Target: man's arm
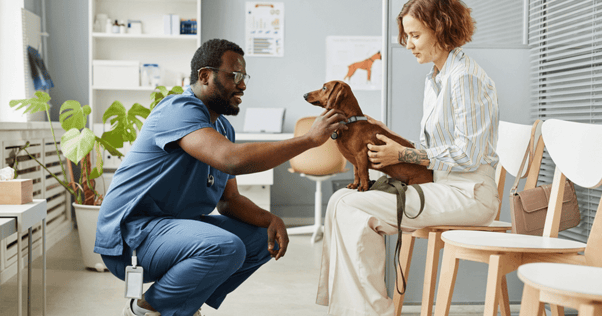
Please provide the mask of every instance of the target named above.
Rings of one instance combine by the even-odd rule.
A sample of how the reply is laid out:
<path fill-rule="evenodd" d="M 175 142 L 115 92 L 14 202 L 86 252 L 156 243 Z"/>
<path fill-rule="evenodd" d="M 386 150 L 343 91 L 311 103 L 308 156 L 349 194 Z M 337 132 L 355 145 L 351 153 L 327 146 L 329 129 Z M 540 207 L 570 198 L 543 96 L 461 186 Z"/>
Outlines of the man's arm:
<path fill-rule="evenodd" d="M 261 208 L 244 196 L 240 195 L 237 186 L 236 178 L 228 180 L 224 192 L 217 206 L 219 212 L 223 215 L 234 218 L 246 223 L 256 226 L 268 228 L 268 250 L 272 256 L 277 260 L 286 253 L 287 247 L 289 241 L 285 225 L 279 217 Z M 280 248 L 276 252 L 274 249 L 276 240 Z"/>
<path fill-rule="evenodd" d="M 346 120 L 345 116 L 333 110 L 331 110 L 318 117 L 307 134 L 287 140 L 277 142 L 255 143 L 247 143 L 239 144 L 233 143 L 212 128 L 204 128 L 195 131 L 178 140 L 178 145 L 189 154 L 199 160 L 223 172 L 233 175 L 252 173 L 271 169 L 287 161 L 308 149 L 318 146 L 324 143 L 336 129 L 347 129 L 346 125 L 338 123 Z"/>

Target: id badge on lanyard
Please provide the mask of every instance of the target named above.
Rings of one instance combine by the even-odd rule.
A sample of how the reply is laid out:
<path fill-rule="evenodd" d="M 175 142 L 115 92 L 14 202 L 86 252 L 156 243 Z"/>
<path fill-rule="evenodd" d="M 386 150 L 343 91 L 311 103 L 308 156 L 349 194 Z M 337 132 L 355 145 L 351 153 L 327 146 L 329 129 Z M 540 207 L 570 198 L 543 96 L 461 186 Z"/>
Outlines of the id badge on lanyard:
<path fill-rule="evenodd" d="M 140 299 L 142 298 L 143 290 L 143 269 L 141 266 L 137 266 L 137 261 L 136 250 L 134 250 L 132 256 L 132 266 L 126 266 L 125 275 L 125 297 L 133 299 L 133 298 Z"/>

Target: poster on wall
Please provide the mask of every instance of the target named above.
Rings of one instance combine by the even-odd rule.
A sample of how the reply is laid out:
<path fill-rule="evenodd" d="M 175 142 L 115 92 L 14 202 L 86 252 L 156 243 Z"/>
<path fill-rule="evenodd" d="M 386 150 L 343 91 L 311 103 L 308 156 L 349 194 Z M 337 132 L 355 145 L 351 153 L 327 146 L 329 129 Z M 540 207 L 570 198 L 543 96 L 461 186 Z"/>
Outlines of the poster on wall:
<path fill-rule="evenodd" d="M 246 28 L 245 32 L 246 38 L 246 47 L 245 56 L 268 57 L 283 57 L 284 39 L 284 4 L 280 2 L 246 2 Z"/>
<path fill-rule="evenodd" d="M 326 39 L 326 82 L 333 80 L 341 80 L 347 82 L 353 90 L 380 90 L 382 83 L 382 57 L 380 52 L 382 47 L 382 36 L 328 36 Z"/>

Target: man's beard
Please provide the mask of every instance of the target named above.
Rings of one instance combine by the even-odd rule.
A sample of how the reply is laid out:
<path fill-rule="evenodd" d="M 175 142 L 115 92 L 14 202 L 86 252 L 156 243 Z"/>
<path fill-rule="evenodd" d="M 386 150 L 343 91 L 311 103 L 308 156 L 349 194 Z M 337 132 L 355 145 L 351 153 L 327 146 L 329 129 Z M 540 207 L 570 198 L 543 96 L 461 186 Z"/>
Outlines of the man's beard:
<path fill-rule="evenodd" d="M 230 104 L 230 98 L 227 98 L 225 88 L 217 78 L 214 78 L 214 83 L 218 89 L 218 93 L 214 93 L 213 95 L 209 96 L 207 102 L 206 106 L 218 114 L 227 115 L 237 115 L 241 109 L 238 107 Z"/>

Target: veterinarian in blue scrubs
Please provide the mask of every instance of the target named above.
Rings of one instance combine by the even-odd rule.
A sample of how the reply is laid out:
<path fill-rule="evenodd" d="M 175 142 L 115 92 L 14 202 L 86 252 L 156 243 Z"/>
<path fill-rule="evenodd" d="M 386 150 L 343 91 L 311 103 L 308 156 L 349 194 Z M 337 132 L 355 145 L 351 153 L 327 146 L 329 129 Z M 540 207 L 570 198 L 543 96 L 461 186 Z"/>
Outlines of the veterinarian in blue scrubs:
<path fill-rule="evenodd" d="M 434 182 L 420 185 L 424 193 L 425 203 L 423 212 L 414 219 L 404 216 L 401 223 L 402 229 L 410 231 L 429 226 L 442 225 L 489 225 L 495 218 L 500 203 L 494 177 L 498 159 L 496 152 L 499 114 L 495 84 L 475 61 L 465 54 L 460 47 L 471 40 L 474 29 L 474 22 L 466 5 L 459 0 L 411 0 L 406 3 L 398 17 L 400 44 L 410 50 L 420 64 L 433 63 L 432 71 L 426 75 L 420 141 L 416 149 L 405 147 L 382 135 L 376 136 L 386 143 L 382 146 L 368 145 L 368 155 L 374 169 L 403 162 L 423 165 L 433 170 Z M 385 283 L 385 256 L 384 235 L 398 233 L 396 195 L 381 191 L 358 192 L 354 190 L 343 189 L 336 192 L 330 199 L 326 213 L 321 272 L 316 303 L 329 306 L 328 312 L 332 315 L 378 315 L 393 316 L 394 303 L 387 295 Z M 410 187 L 406 193 L 406 212 L 412 217 L 419 213 L 420 199 L 415 189 Z M 382 123 L 370 119 L 372 123 L 387 127 Z"/>
<path fill-rule="evenodd" d="M 106 266 L 114 275 L 123 280 L 126 266 L 131 264 L 133 249 L 137 252 L 138 265 L 144 268 L 144 282 L 155 282 L 140 300 L 128 301 L 122 315 L 200 315 L 199 308 L 205 303 L 215 308 L 219 307 L 225 297 L 272 257 L 277 260 L 285 254 L 288 242 L 287 232 L 282 220 L 239 194 L 235 175 L 268 170 L 313 147 L 321 145 L 339 126 L 344 117 L 331 111 L 319 117 L 306 136 L 280 142 L 235 144 L 235 131 L 223 115 L 236 115 L 249 78 L 246 71 L 243 49 L 228 41 L 215 39 L 204 43 L 196 52 L 191 62 L 191 87 L 181 95 L 169 95 L 152 110 L 130 151 L 116 172 L 99 214 L 94 252 L 101 254 Z M 209 215 L 216 207 L 221 215 Z"/>

